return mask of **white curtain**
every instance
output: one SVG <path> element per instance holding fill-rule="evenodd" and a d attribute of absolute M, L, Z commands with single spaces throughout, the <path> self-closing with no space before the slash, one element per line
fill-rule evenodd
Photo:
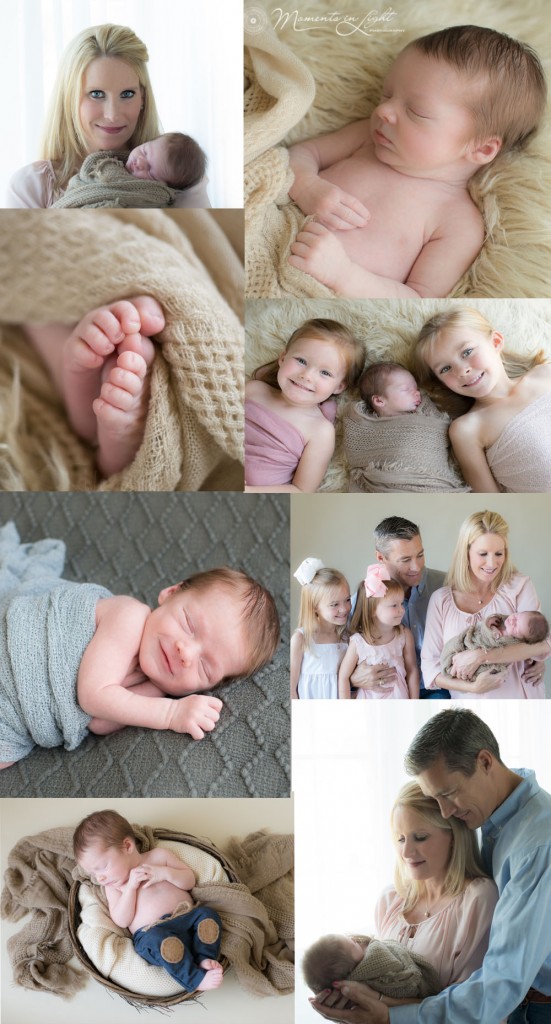
<path fill-rule="evenodd" d="M 374 928 L 373 910 L 378 896 L 385 886 L 392 884 L 395 853 L 390 833 L 390 811 L 399 788 L 410 779 L 403 769 L 403 756 L 415 734 L 428 718 L 444 709 L 442 701 L 384 701 L 333 702 L 329 701 L 293 701 L 293 789 L 295 794 L 297 963 L 310 943 L 330 932 L 370 934 Z M 513 769 L 523 767 L 534 769 L 540 786 L 551 791 L 551 757 L 549 751 L 549 714 L 540 701 L 480 701 L 453 702 L 471 708 L 489 725 L 498 740 L 503 762 Z M 310 994 L 297 970 L 295 1024 L 319 1024 L 320 1017 L 307 1004 Z"/>
<path fill-rule="evenodd" d="M 197 140 L 208 156 L 209 197 L 214 207 L 242 207 L 243 126 L 242 115 L 242 74 L 243 0 L 128 0 L 21 0 L 0 5 L 0 37 L 3 41 L 2 79 L 4 100 L 3 155 L 0 171 L 0 202 L 3 206 L 7 183 L 14 170 L 38 158 L 38 149 L 44 116 L 63 49 L 72 38 L 86 26 L 109 22 L 127 25 L 145 42 L 149 53 L 149 72 L 164 131 L 182 130 Z"/>

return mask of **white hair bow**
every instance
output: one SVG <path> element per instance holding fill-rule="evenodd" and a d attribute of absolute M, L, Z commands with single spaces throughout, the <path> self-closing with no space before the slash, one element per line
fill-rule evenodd
<path fill-rule="evenodd" d="M 302 586 L 310 584 L 314 578 L 318 570 L 325 567 L 323 562 L 317 558 L 310 557 L 303 560 L 303 561 L 293 575 Z"/>

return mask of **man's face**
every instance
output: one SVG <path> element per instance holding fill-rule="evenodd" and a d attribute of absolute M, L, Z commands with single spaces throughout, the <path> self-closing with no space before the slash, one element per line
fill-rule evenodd
<path fill-rule="evenodd" d="M 499 800 L 495 793 L 492 772 L 493 756 L 483 749 L 478 755 L 474 774 L 469 777 L 458 771 L 450 771 L 442 757 L 438 758 L 433 764 L 418 775 L 417 779 L 424 794 L 437 800 L 442 816 L 446 819 L 454 816 L 462 820 L 469 829 L 473 830 L 481 826 L 498 805 Z"/>
<path fill-rule="evenodd" d="M 420 583 L 425 563 L 425 557 L 421 537 L 418 535 L 409 540 L 399 539 L 393 540 L 386 555 L 376 551 L 377 559 L 385 565 L 389 572 L 391 577 L 401 584 L 408 594 L 412 587 Z"/>

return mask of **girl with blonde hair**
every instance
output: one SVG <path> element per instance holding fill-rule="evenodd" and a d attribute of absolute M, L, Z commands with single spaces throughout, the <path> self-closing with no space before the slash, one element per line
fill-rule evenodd
<path fill-rule="evenodd" d="M 84 29 L 69 44 L 63 54 L 48 111 L 42 139 L 40 160 L 17 171 L 10 183 L 7 203 L 9 207 L 43 208 L 51 206 L 64 191 L 71 176 L 76 173 L 87 155 L 102 150 L 126 153 L 145 142 L 157 138 L 162 132 L 147 68 L 149 58 L 147 48 L 131 29 L 124 26 L 107 24 Z M 177 193 L 173 206 L 210 207 L 204 180 L 192 188 Z"/>
<path fill-rule="evenodd" d="M 542 350 L 523 356 L 505 351 L 503 337 L 478 310 L 470 308 L 453 308 L 438 314 L 424 324 L 416 344 L 417 371 L 421 385 L 433 377 L 443 386 L 466 400 L 469 410 L 452 421 L 449 431 L 451 443 L 465 480 L 474 492 L 551 492 L 551 464 L 547 440 L 551 424 L 551 364 Z"/>
<path fill-rule="evenodd" d="M 551 645 L 548 639 L 532 645 L 523 641 L 496 650 L 495 661 L 503 666 L 503 672 L 496 674 L 487 670 L 472 678 L 479 667 L 489 659 L 484 649 L 460 652 L 453 659 L 453 681 L 441 672 L 440 659 L 445 642 L 490 615 L 540 610 L 541 606 L 531 579 L 517 571 L 510 557 L 508 541 L 509 526 L 499 513 L 486 510 L 470 514 L 461 526 L 444 587 L 434 592 L 429 601 L 421 657 L 423 679 L 428 690 L 446 686 L 452 697 L 533 699 L 545 697 L 543 660 L 551 654 Z M 525 659 L 532 667 L 528 675 L 524 663 Z"/>
<path fill-rule="evenodd" d="M 301 586 L 299 624 L 292 637 L 290 646 L 291 664 L 291 697 L 303 699 L 337 699 L 337 677 L 338 669 L 347 648 L 347 623 L 351 605 L 350 589 L 347 580 L 339 570 L 325 567 L 318 558 L 306 558 L 294 574 Z"/>

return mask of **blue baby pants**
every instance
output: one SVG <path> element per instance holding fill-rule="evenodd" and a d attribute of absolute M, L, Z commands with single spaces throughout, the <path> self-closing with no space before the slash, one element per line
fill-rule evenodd
<path fill-rule="evenodd" d="M 135 950 L 148 963 L 161 966 L 187 991 L 195 991 L 207 972 L 197 964 L 204 959 L 217 959 L 220 950 L 221 938 L 221 921 L 215 910 L 205 906 L 196 906 L 191 910 L 183 909 L 189 907 L 189 903 L 176 908 L 173 914 L 165 915 L 151 925 L 142 928 L 135 932 L 133 939 Z"/>

